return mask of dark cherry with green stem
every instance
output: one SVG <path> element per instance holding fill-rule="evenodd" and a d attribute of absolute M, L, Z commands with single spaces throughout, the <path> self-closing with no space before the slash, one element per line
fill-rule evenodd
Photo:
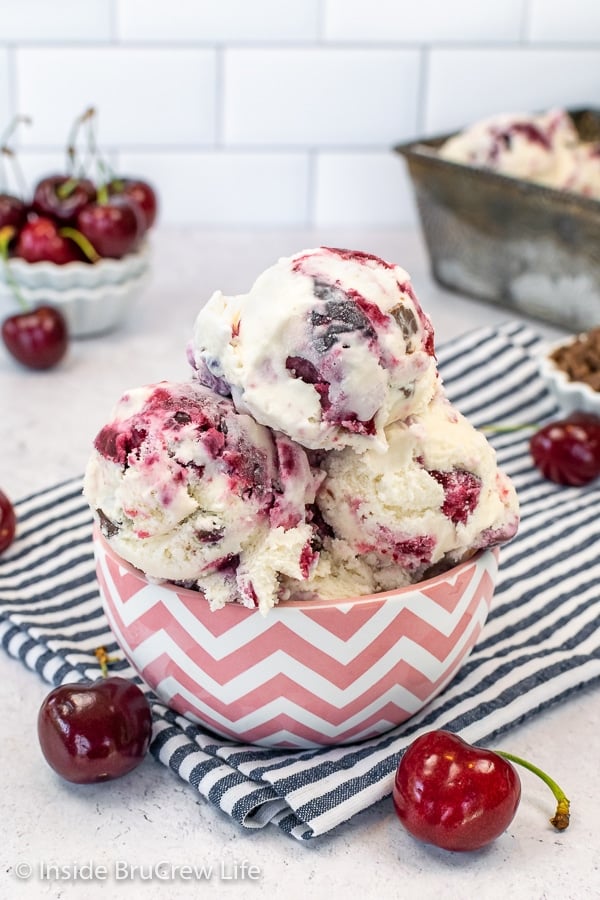
<path fill-rule="evenodd" d="M 14 255 L 30 263 L 45 262 L 50 262 L 57 265 L 65 265 L 71 262 L 97 262 L 100 257 L 87 238 L 76 229 L 68 225 L 61 226 L 54 220 L 48 217 L 34 215 L 19 231 L 14 250 Z"/>
<path fill-rule="evenodd" d="M 1 331 L 3 341 L 10 354 L 19 362 L 29 368 L 37 370 L 46 370 L 56 365 L 65 356 L 69 343 L 67 323 L 62 313 L 53 307 L 42 304 L 30 309 L 22 296 L 19 287 L 12 276 L 8 262 L 8 246 L 15 233 L 14 228 L 7 226 L 0 230 L 0 254 L 6 277 L 15 298 L 21 307 L 21 311 L 8 317 L 2 322 Z"/>
<path fill-rule="evenodd" d="M 158 211 L 158 199 L 154 188 L 144 179 L 119 176 L 115 176 L 106 184 L 110 196 L 122 196 L 135 203 L 141 211 L 144 222 L 144 231 L 149 230 L 155 223 Z"/>
<path fill-rule="evenodd" d="M 83 167 L 79 167 L 76 147 L 78 134 L 81 128 L 95 116 L 95 108 L 89 107 L 76 119 L 71 128 L 68 140 L 67 153 L 67 174 L 61 173 L 46 176 L 38 181 L 33 192 L 33 209 L 41 216 L 49 217 L 60 224 L 74 224 L 81 209 L 96 199 L 96 186 L 86 175 Z"/>
<path fill-rule="evenodd" d="M 109 197 L 106 186 L 99 188 L 97 202 L 89 205 L 82 209 L 77 218 L 77 230 L 87 238 L 100 256 L 119 259 L 137 249 L 145 231 L 143 218 L 139 207 L 123 196 Z"/>
<path fill-rule="evenodd" d="M 146 181 L 140 178 L 118 175 L 114 172 L 99 152 L 95 134 L 96 112 L 92 107 L 81 116 L 80 123 L 86 125 L 88 157 L 94 162 L 98 176 L 96 180 L 100 186 L 98 193 L 99 204 L 104 207 L 109 206 L 109 215 L 98 212 L 94 213 L 95 220 L 92 226 L 97 229 L 101 227 L 105 231 L 109 226 L 101 220 L 103 216 L 107 219 L 115 213 L 110 213 L 110 204 L 115 197 L 126 201 L 134 207 L 138 217 L 138 242 L 155 223 L 158 210 L 158 199 L 154 188 Z M 70 159 L 74 161 L 77 155 L 74 137 L 69 150 Z"/>
<path fill-rule="evenodd" d="M 444 730 L 437 730 L 420 735 L 404 753 L 397 768 L 393 790 L 394 809 L 404 826 L 415 838 L 447 850 L 465 851 L 478 849 L 490 843 L 506 830 L 517 811 L 521 795 L 521 783 L 513 762 L 534 772 L 551 788 L 557 802 L 556 813 L 550 821 L 560 831 L 569 825 L 569 802 L 561 788 L 544 772 L 527 761 L 503 751 L 493 751 L 472 746 L 456 735 Z"/>
<path fill-rule="evenodd" d="M 83 208 L 96 199 L 96 189 L 93 183 L 87 178 L 79 178 L 69 175 L 54 174 L 41 179 L 34 188 L 33 199 L 33 208 L 40 216 L 48 216 L 60 223 L 66 224 L 75 222 L 79 213 Z"/>
<path fill-rule="evenodd" d="M 44 700 L 38 713 L 38 736 L 43 755 L 50 766 L 65 780 L 80 784 L 87 784 L 115 779 L 129 773 L 142 762 L 148 750 L 152 731 L 152 718 L 150 706 L 144 694 L 133 682 L 121 677 L 108 675 L 108 663 L 113 661 L 100 647 L 96 653 L 104 677 L 90 684 L 67 684 L 56 687 Z"/>

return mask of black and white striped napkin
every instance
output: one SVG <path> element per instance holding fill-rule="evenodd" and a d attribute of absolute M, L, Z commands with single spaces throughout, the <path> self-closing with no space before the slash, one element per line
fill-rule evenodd
<path fill-rule="evenodd" d="M 518 536 L 501 551 L 500 577 L 490 615 L 475 649 L 448 688 L 418 715 L 388 734 L 358 745 L 331 749 L 292 751 L 240 745 L 218 738 L 153 700 L 155 722 L 152 754 L 243 827 L 256 828 L 272 823 L 300 841 L 323 834 L 390 793 L 399 754 L 419 732 L 444 726 L 473 742 L 484 742 L 600 678 L 600 483 L 583 488 L 562 488 L 544 480 L 532 466 L 528 452 L 529 430 L 500 432 L 491 437 L 501 465 L 512 477 L 521 499 L 522 521 Z M 0 639 L 6 650 L 50 683 L 93 680 L 100 674 L 93 650 L 101 644 L 118 653 L 98 600 L 91 541 L 91 515 L 81 495 L 80 476 L 23 499 L 16 506 L 19 523 L 18 539 L 0 559 Z M 499 328 L 475 330 L 438 350 L 440 368 L 451 401 L 476 425 L 540 423 L 558 412 L 538 376 L 534 352 L 541 342 L 532 330 L 510 321 Z M 136 678 L 124 661 L 113 670 Z"/>

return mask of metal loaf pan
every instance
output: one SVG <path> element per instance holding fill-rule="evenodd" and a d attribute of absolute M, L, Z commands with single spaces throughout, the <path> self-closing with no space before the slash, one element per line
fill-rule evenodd
<path fill-rule="evenodd" d="M 397 146 L 393 149 L 405 159 L 413 185 L 424 237 L 429 254 L 433 276 L 445 288 L 502 306 L 574 331 L 582 330 L 600 324 L 600 201 L 477 168 L 440 159 L 436 150 L 451 134 Z M 568 110 L 583 141 L 600 141 L 600 110 Z"/>

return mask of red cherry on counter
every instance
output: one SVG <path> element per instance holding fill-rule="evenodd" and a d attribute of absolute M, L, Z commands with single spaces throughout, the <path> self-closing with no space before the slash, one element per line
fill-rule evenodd
<path fill-rule="evenodd" d="M 581 486 L 586 484 L 600 476 L 600 418 L 580 411 L 564 419 L 551 422 L 540 429 L 530 438 L 530 452 L 535 464 L 546 478 L 561 485 Z"/>
<path fill-rule="evenodd" d="M 107 184 L 109 196 L 123 196 L 136 203 L 142 213 L 144 221 L 144 230 L 146 231 L 153 226 L 156 220 L 158 209 L 158 200 L 154 188 L 147 182 L 141 179 L 128 177 L 124 178 L 118 177 Z"/>
<path fill-rule="evenodd" d="M 495 753 L 470 746 L 458 736 L 444 731 L 434 731 L 417 738 L 404 754 L 397 769 L 393 791 L 393 801 L 397 815 L 407 830 L 418 839 L 448 850 L 462 851 L 480 848 L 494 840 L 508 827 L 518 808 L 521 791 L 519 776 L 510 763 Z"/>
<path fill-rule="evenodd" d="M 4 492 L 0 489 L 0 554 L 12 544 L 16 531 L 16 517 L 13 505 Z"/>
<path fill-rule="evenodd" d="M 77 245 L 73 241 L 59 233 L 59 225 L 47 217 L 36 217 L 27 222 L 21 230 L 18 236 L 15 248 L 15 255 L 31 263 L 46 261 L 61 265 L 76 261 L 83 261 L 85 257 Z"/>
<path fill-rule="evenodd" d="M 65 355 L 68 345 L 68 331 L 65 318 L 59 310 L 49 306 L 39 306 L 29 311 L 15 314 L 5 319 L 1 327 L 2 338 L 10 354 L 26 367 L 39 370 L 47 369 L 57 364 Z"/>
<path fill-rule="evenodd" d="M 67 781 L 83 784 L 115 779 L 131 771 L 141 763 L 147 752 L 151 737 L 152 721 L 150 706 L 143 692 L 134 683 L 117 676 L 104 678 L 89 685 L 73 684 L 56 687 L 43 701 L 38 717 L 38 735 L 43 755 L 51 767 Z"/>
<path fill-rule="evenodd" d="M 506 830 L 517 810 L 521 794 L 520 778 L 510 762 L 516 763 L 535 773 L 550 787 L 557 801 L 556 813 L 549 821 L 559 830 L 567 829 L 569 822 L 569 802 L 564 792 L 546 773 L 527 761 L 504 751 L 495 752 L 470 745 L 457 735 L 442 729 L 422 734 L 406 750 L 397 768 L 392 795 L 394 807 L 400 821 L 411 834 L 420 840 L 448 850 L 463 851 L 478 849 L 491 842 Z"/>
<path fill-rule="evenodd" d="M 62 224 L 74 223 L 79 212 L 87 205 L 96 200 L 96 189 L 94 185 L 89 179 L 57 174 L 45 177 L 39 181 L 34 190 L 33 199 L 33 208 L 39 215 L 50 217 Z"/>
<path fill-rule="evenodd" d="M 136 249 L 144 232 L 144 224 L 142 214 L 136 204 L 121 196 L 109 198 L 106 202 L 90 204 L 81 211 L 77 218 L 77 228 L 90 242 L 101 257 L 120 258 Z"/>

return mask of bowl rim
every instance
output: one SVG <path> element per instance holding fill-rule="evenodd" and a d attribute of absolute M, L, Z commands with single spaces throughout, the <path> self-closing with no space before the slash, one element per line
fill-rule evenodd
<path fill-rule="evenodd" d="M 64 287 L 56 286 L 30 287 L 22 285 L 19 286 L 21 292 L 27 301 L 32 302 L 46 301 L 54 305 L 61 305 L 81 301 L 85 302 L 104 301 L 108 298 L 112 299 L 125 297 L 131 292 L 136 290 L 144 284 L 150 275 L 146 270 L 131 275 L 123 281 L 98 284 L 83 285 Z"/>
<path fill-rule="evenodd" d="M 282 600 L 271 607 L 267 614 L 277 610 L 294 609 L 342 609 L 349 605 L 356 607 L 380 604 L 389 599 L 405 597 L 417 591 L 454 579 L 470 566 L 478 564 L 485 558 L 495 557 L 498 567 L 500 545 L 477 550 L 473 555 L 447 570 L 422 581 L 399 588 L 373 594 L 353 596 L 341 599 L 328 598 L 309 600 Z M 170 581 L 154 580 L 145 575 L 142 571 L 125 560 L 117 553 L 95 523 L 93 531 L 93 542 L 101 545 L 105 553 L 131 574 L 147 584 L 156 586 L 178 595 L 183 595 L 189 599 L 201 598 L 208 604 L 202 592 L 178 586 Z M 254 609 L 235 603 L 227 603 L 223 608 L 235 609 L 251 614 L 259 611 L 258 607 Z"/>
<path fill-rule="evenodd" d="M 146 260 L 150 254 L 149 242 L 145 237 L 137 249 L 120 258 L 102 257 L 93 263 L 76 260 L 60 265 L 46 260 L 34 262 L 30 262 L 20 257 L 12 256 L 6 259 L 6 263 L 15 276 L 21 270 L 57 274 L 63 273 L 68 274 L 78 271 L 89 273 L 112 269 L 118 270 L 123 268 L 126 263 L 130 264 L 140 260 Z M 0 267 L 0 277 L 2 272 Z"/>

